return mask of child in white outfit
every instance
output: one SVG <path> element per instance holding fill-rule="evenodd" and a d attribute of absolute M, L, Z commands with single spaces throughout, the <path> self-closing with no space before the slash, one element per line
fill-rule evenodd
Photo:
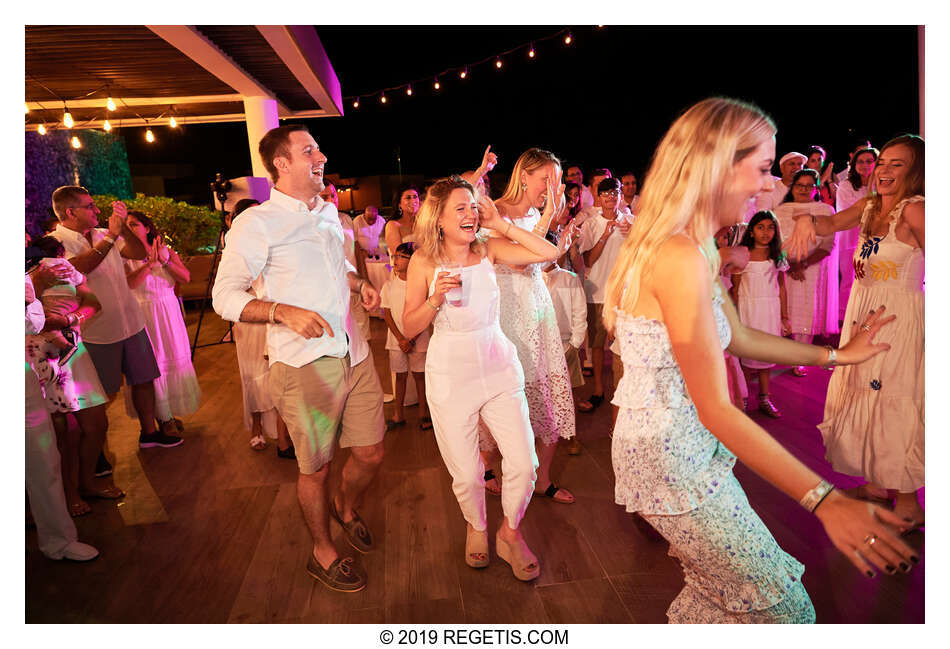
<path fill-rule="evenodd" d="M 394 391 L 394 417 L 386 425 L 387 431 L 406 423 L 403 412 L 408 374 L 411 370 L 416 385 L 419 402 L 420 426 L 421 430 L 429 430 L 433 427 L 427 406 L 425 394 L 425 365 L 430 333 L 428 327 L 412 339 L 403 335 L 403 317 L 406 289 L 406 277 L 409 261 L 414 251 L 414 243 L 408 242 L 399 245 L 392 256 L 393 270 L 392 276 L 384 285 L 380 294 L 384 318 L 388 326 L 387 340 L 385 347 L 389 351 L 390 369 L 396 376 Z"/>

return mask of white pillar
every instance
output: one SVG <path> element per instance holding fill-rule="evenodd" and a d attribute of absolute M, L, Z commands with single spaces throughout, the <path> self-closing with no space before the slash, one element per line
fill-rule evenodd
<path fill-rule="evenodd" d="M 253 176 L 258 177 L 269 178 L 269 175 L 260 158 L 258 151 L 258 145 L 263 136 L 271 129 L 279 126 L 277 103 L 275 99 L 261 96 L 243 98 L 248 139 Z"/>

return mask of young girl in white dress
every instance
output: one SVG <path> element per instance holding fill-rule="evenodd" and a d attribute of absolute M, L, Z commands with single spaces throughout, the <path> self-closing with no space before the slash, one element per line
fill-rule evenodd
<path fill-rule="evenodd" d="M 640 514 L 670 542 L 670 554 L 680 560 L 685 573 L 685 586 L 666 612 L 671 622 L 814 622 L 814 609 L 800 581 L 804 566 L 783 551 L 750 506 L 731 469 L 737 459 L 818 516 L 835 546 L 868 577 L 874 577 L 872 565 L 890 574 L 920 561 L 916 553 L 890 527 L 907 527 L 901 518 L 882 508 L 841 495 L 730 402 L 723 358 L 723 348 L 740 357 L 790 365 L 856 364 L 881 352 L 888 346 L 873 343 L 873 336 L 894 318 L 882 318 L 883 308 L 860 318 L 865 328 L 839 350 L 807 345 L 744 327 L 718 281 L 720 259 L 711 237 L 721 227 L 736 224 L 751 199 L 774 186 L 769 171 L 775 159 L 775 125 L 757 108 L 736 100 L 715 97 L 696 104 L 677 119 L 658 146 L 638 208 L 638 215 L 610 277 L 604 309 L 604 319 L 620 344 L 625 369 L 613 402 L 621 408 L 613 438 L 612 454 L 618 503 Z"/>
<path fill-rule="evenodd" d="M 785 276 L 788 266 L 781 248 L 781 238 L 778 232 L 778 222 L 771 211 L 761 211 L 754 215 L 744 233 L 739 245 L 744 246 L 750 250 L 749 262 L 741 272 L 733 274 L 730 291 L 733 301 L 737 306 L 740 320 L 745 326 L 777 336 L 790 334 L 785 282 Z M 740 363 L 748 370 L 757 371 L 759 383 L 758 408 L 768 416 L 777 418 L 782 415 L 770 400 L 770 371 L 774 363 L 760 361 L 750 358 L 743 358 Z"/>
<path fill-rule="evenodd" d="M 191 358 L 189 340 L 179 301 L 174 292 L 176 282 L 189 282 L 190 274 L 176 252 L 164 244 L 160 233 L 149 217 L 138 211 L 129 211 L 128 226 L 136 234 L 146 247 L 149 256 L 143 260 L 126 260 L 127 281 L 145 316 L 146 327 L 161 375 L 155 382 L 155 415 L 164 434 L 183 432 L 178 418 L 192 414 L 199 408 L 201 393 Z M 130 389 L 125 391 L 126 410 L 130 417 L 136 417 Z"/>
<path fill-rule="evenodd" d="M 532 580 L 540 574 L 540 564 L 523 539 L 518 527 L 532 496 L 538 465 L 525 390 L 524 374 L 514 345 L 502 332 L 499 322 L 499 291 L 493 264 L 521 265 L 552 261 L 558 256 L 558 249 L 541 237 L 502 220 L 490 199 L 484 195 L 476 202 L 472 185 L 456 176 L 438 181 L 429 188 L 415 225 L 418 248 L 409 263 L 402 334 L 413 338 L 433 323 L 425 365 L 426 395 L 440 452 L 453 479 L 453 489 L 467 524 L 465 560 L 470 567 L 487 567 L 489 559 L 483 464 L 479 452 L 479 417 L 485 422 L 503 454 L 502 506 L 505 518 L 496 535 L 496 550 L 520 580 Z M 480 226 L 500 231 L 502 238 L 488 238 L 478 233 Z"/>

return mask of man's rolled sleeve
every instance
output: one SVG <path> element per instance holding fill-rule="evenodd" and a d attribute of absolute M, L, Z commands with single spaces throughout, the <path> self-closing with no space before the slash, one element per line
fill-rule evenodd
<path fill-rule="evenodd" d="M 252 282 L 261 272 L 267 260 L 268 244 L 266 234 L 260 223 L 250 212 L 253 208 L 243 213 L 241 219 L 236 220 L 233 227 L 226 237 L 227 244 L 223 252 L 212 290 L 212 303 L 214 309 L 223 319 L 239 323 L 241 314 L 248 303 L 255 298 L 247 292 Z"/>

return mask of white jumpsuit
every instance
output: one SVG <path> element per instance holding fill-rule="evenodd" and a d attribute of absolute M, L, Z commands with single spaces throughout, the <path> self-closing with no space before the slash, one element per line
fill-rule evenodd
<path fill-rule="evenodd" d="M 479 264 L 462 268 L 462 298 L 460 307 L 446 301 L 433 321 L 434 327 L 426 358 L 426 393 L 437 442 L 445 464 L 453 479 L 453 489 L 465 519 L 478 531 L 487 527 L 484 482 L 484 467 L 479 452 L 479 416 L 488 427 L 502 454 L 502 505 L 504 514 L 511 526 L 518 527 L 532 496 L 538 464 L 524 386 L 524 374 L 514 345 L 502 332 L 499 322 L 499 291 L 493 266 L 486 257 Z M 429 296 L 434 292 L 435 277 L 445 268 L 438 267 L 429 289 Z"/>

